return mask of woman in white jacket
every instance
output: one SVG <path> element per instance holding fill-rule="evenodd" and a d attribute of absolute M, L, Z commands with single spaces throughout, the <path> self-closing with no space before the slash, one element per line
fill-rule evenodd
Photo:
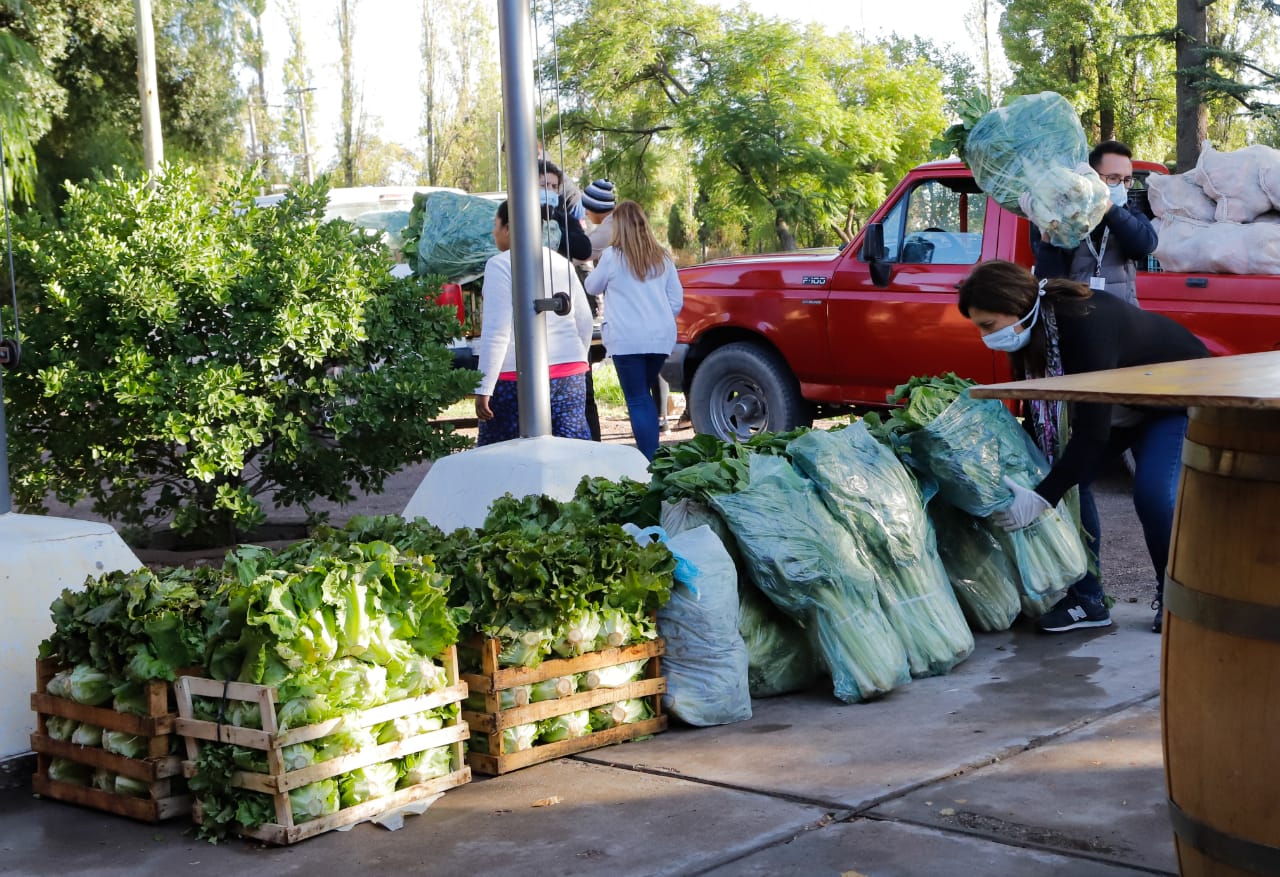
<path fill-rule="evenodd" d="M 637 448 L 652 461 L 658 446 L 659 413 L 651 392 L 662 366 L 676 343 L 676 317 L 683 306 L 683 292 L 674 263 L 658 243 L 640 206 L 635 201 L 624 201 L 614 209 L 612 245 L 604 250 L 595 269 L 586 277 L 586 290 L 593 295 L 604 294 L 603 305 L 602 341 L 612 358 L 627 405 Z"/>
<path fill-rule="evenodd" d="M 519 421 L 510 244 L 509 207 L 505 201 L 499 206 L 492 231 L 499 253 L 486 262 L 482 291 L 483 307 L 481 337 L 478 343 L 480 379 L 475 396 L 475 409 L 479 424 L 478 446 L 520 437 Z M 548 298 L 557 292 L 568 292 L 572 303 L 571 312 L 563 317 L 548 311 L 545 317 L 553 435 L 568 438 L 591 439 L 585 415 L 585 377 L 588 367 L 587 356 L 593 329 L 589 304 L 575 270 L 565 258 L 543 247 L 544 291 Z"/>

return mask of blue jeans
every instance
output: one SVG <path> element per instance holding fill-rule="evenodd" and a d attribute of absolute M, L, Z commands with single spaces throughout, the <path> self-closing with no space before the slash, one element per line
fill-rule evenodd
<path fill-rule="evenodd" d="M 1137 426 L 1113 429 L 1107 455 L 1117 454 L 1127 449 L 1132 451 L 1136 463 L 1133 484 L 1133 500 L 1156 576 L 1157 598 L 1161 598 L 1170 547 L 1181 462 L 1181 451 L 1188 420 L 1184 412 L 1157 416 Z M 1081 524 L 1093 539 L 1091 547 L 1100 570 L 1101 525 L 1090 483 L 1080 483 Z M 1097 601 L 1103 600 L 1103 589 L 1097 576 L 1091 572 L 1073 586 L 1077 597 Z"/>
<path fill-rule="evenodd" d="M 613 355 L 613 362 L 628 410 L 631 425 L 637 448 L 652 462 L 659 443 L 658 408 L 650 389 L 656 385 L 661 368 L 667 357 L 664 353 Z"/>

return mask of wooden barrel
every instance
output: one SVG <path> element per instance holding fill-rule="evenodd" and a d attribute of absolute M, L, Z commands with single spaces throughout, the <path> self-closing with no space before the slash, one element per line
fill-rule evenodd
<path fill-rule="evenodd" d="M 1166 585 L 1162 664 L 1162 725 L 1169 802 L 1181 874 L 1187 877 L 1206 875 L 1280 875 L 1280 410 L 1193 408 L 1190 415 Z"/>

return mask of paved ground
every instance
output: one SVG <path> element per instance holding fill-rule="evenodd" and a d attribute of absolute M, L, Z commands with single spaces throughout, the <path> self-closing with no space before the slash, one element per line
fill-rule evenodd
<path fill-rule="evenodd" d="M 1027 630 L 979 636 L 975 654 L 947 676 L 915 681 L 874 704 L 842 705 L 825 690 L 755 702 L 752 720 L 718 728 L 678 728 L 643 742 L 625 744 L 487 779 L 448 792 L 423 815 L 410 817 L 397 833 L 367 824 L 278 850 L 235 840 L 216 847 L 194 839 L 181 821 L 159 826 L 141 825 L 51 801 L 34 800 L 21 784 L 0 791 L 0 875 L 220 875 L 252 868 L 279 874 L 582 875 L 797 875 L 1059 877 L 1174 873 L 1176 866 L 1164 805 L 1157 695 L 1159 638 L 1146 631 L 1146 610 L 1121 604 L 1113 629 L 1058 637 L 1039 636 Z"/>
<path fill-rule="evenodd" d="M 754 718 L 734 725 L 707 729 L 677 728 L 647 741 L 616 746 L 455 788 L 396 833 L 368 824 L 278 850 L 236 840 L 215 847 L 196 840 L 180 821 L 160 826 L 142 825 L 32 797 L 23 777 L 0 778 L 0 875 L 219 875 L 255 867 L 280 874 L 695 875 L 811 875 L 897 877 L 1175 874 L 1176 864 L 1165 808 L 1158 700 L 1160 638 L 1149 633 L 1150 566 L 1128 498 L 1125 474 L 1117 470 L 1100 484 L 1108 588 L 1121 597 L 1112 629 L 1048 637 L 1025 629 L 978 636 L 974 654 L 947 676 L 915 681 L 876 703 L 844 706 L 822 686 L 808 693 L 754 702 Z M 397 475 L 384 494 L 334 512 L 337 519 L 359 512 L 398 512 L 416 489 L 426 465 Z M 611 425 L 611 440 L 623 440 L 626 425 Z"/>

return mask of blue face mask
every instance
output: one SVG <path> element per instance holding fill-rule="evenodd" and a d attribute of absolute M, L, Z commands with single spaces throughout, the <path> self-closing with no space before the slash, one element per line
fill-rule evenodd
<path fill-rule="evenodd" d="M 543 188 L 539 190 L 540 203 L 545 206 L 552 208 L 558 207 L 559 201 L 559 197 L 558 193 Z"/>
<path fill-rule="evenodd" d="M 1114 205 L 1119 206 L 1125 206 L 1128 201 L 1128 191 L 1123 184 L 1117 184 L 1108 187 L 1111 200 Z"/>
<path fill-rule="evenodd" d="M 1042 288 L 1032 310 L 1028 315 L 1017 322 L 990 333 L 982 336 L 983 343 L 991 350 L 1008 353 L 1013 353 L 1022 350 L 1030 341 L 1033 328 L 1037 320 L 1040 303 L 1040 297 L 1044 294 Z M 1031 321 L 1022 332 L 1016 332 L 1017 326 Z"/>

